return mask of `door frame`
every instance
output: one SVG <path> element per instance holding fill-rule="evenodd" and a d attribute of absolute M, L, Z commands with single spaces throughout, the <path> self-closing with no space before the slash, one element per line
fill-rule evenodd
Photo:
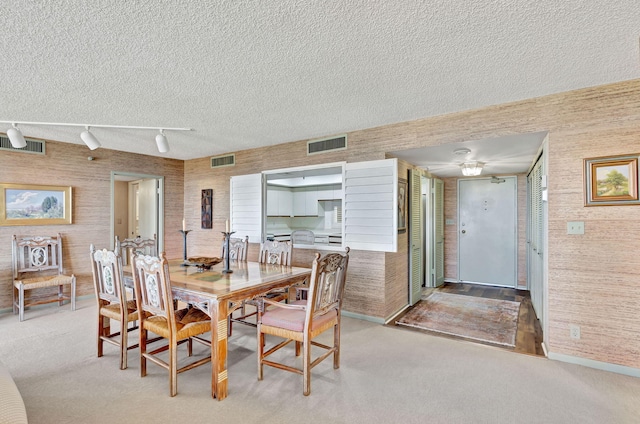
<path fill-rule="evenodd" d="M 158 204 L 156 209 L 157 213 L 156 216 L 158 233 L 157 236 L 157 244 L 158 252 L 164 251 L 164 177 L 155 175 L 134 173 L 117 171 L 111 171 L 110 184 L 110 248 L 115 249 L 115 181 L 129 181 L 154 179 L 157 181 L 158 193 Z"/>

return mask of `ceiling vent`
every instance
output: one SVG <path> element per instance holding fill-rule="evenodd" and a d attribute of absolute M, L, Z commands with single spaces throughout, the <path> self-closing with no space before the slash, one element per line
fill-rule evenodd
<path fill-rule="evenodd" d="M 225 167 L 230 166 L 234 166 L 235 164 L 235 154 L 231 154 L 231 155 L 220 156 L 211 158 L 211 168 Z"/>
<path fill-rule="evenodd" d="M 342 136 L 312 141 L 309 141 L 307 145 L 307 154 L 309 155 L 327 152 L 329 151 L 344 150 L 347 148 L 347 139 L 346 135 Z"/>
<path fill-rule="evenodd" d="M 38 140 L 27 138 L 25 138 L 27 145 L 23 148 L 16 148 L 12 146 L 10 141 L 8 137 L 4 134 L 0 136 L 0 150 L 12 151 L 38 154 L 45 155 L 45 140 Z"/>

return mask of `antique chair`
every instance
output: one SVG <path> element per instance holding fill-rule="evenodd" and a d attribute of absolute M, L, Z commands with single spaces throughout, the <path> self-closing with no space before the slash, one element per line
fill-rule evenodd
<path fill-rule="evenodd" d="M 292 246 L 291 242 L 267 241 L 261 244 L 258 260 L 259 263 L 274 265 L 280 265 L 291 266 Z M 255 327 L 257 324 L 246 319 L 257 314 L 257 310 L 249 313 L 246 312 L 246 305 L 248 304 L 257 307 L 259 303 L 255 300 L 242 301 L 241 312 L 241 316 L 233 318 L 233 312 L 229 315 L 228 330 L 228 336 L 232 335 L 232 323 L 236 322 Z M 274 301 L 280 301 L 288 299 L 288 290 L 269 293 L 267 297 Z"/>
<path fill-rule="evenodd" d="M 157 241 L 155 233 L 153 238 L 145 238 L 139 237 L 120 240 L 116 234 L 115 239 L 115 249 L 122 259 L 123 266 L 128 266 L 131 253 L 131 251 L 137 252 L 141 252 L 146 255 L 157 256 Z"/>
<path fill-rule="evenodd" d="M 312 231 L 308 230 L 294 230 L 291 235 L 291 240 L 293 244 L 315 244 L 315 235 Z"/>
<path fill-rule="evenodd" d="M 229 258 L 231 260 L 243 261 L 247 261 L 247 254 L 248 250 L 249 236 L 246 236 L 244 239 L 240 238 L 236 238 L 230 237 L 229 244 L 230 255 Z M 226 246 L 225 240 L 223 240 L 222 247 L 222 254 L 221 258 L 224 259 L 227 257 Z"/>
<path fill-rule="evenodd" d="M 69 275 L 64 274 L 63 261 L 62 238 L 59 232 L 56 236 L 19 236 L 13 235 L 12 252 L 13 284 L 13 314 L 19 313 L 19 320 L 24 321 L 24 307 L 40 304 L 56 302 L 62 305 L 65 299 L 71 301 L 71 311 L 76 309 L 76 278 L 73 274 Z M 25 300 L 25 291 L 58 286 L 58 296 L 48 296 L 44 298 L 36 298 Z M 70 285 L 70 292 L 67 296 L 64 291 L 64 285 Z"/>
<path fill-rule="evenodd" d="M 200 336 L 211 330 L 211 320 L 209 316 L 200 310 L 192 307 L 177 310 L 172 294 L 168 262 L 163 251 L 158 258 L 140 254 L 132 255 L 132 267 L 134 284 L 139 320 L 140 372 L 142 378 L 147 375 L 146 365 L 148 360 L 168 370 L 169 378 L 170 395 L 174 397 L 177 393 L 177 374 L 191 369 L 211 361 L 211 355 L 177 368 L 177 346 L 187 341 L 188 356 L 192 356 L 192 341 L 195 340 L 210 347 L 212 342 Z M 148 331 L 167 339 L 168 344 L 152 351 L 147 352 Z M 168 362 L 156 354 L 169 350 Z"/>
<path fill-rule="evenodd" d="M 344 255 L 339 253 L 329 253 L 322 257 L 318 252 L 313 262 L 308 292 L 308 299 L 287 304 L 273 301 L 266 298 L 260 299 L 257 324 L 258 344 L 258 380 L 263 380 L 263 366 L 266 365 L 303 375 L 303 392 L 305 396 L 310 394 L 310 372 L 313 367 L 333 353 L 333 369 L 339 368 L 340 354 L 340 333 L 341 307 L 348 263 L 349 248 L 347 247 Z M 270 355 L 282 348 L 291 342 L 295 342 L 295 353 L 298 357 L 302 346 L 302 367 L 298 368 L 266 359 Z M 316 336 L 333 327 L 333 346 L 324 345 L 313 340 Z M 286 339 L 265 352 L 265 334 L 267 334 Z M 311 355 L 312 345 L 326 350 L 323 354 L 312 360 Z M 266 304 L 271 307 L 265 310 Z"/>
<path fill-rule="evenodd" d="M 97 357 L 103 357 L 103 343 L 107 342 L 120 348 L 120 369 L 127 369 L 127 354 L 128 350 L 136 348 L 138 344 L 128 346 L 128 333 L 138 328 L 134 322 L 139 319 L 135 300 L 127 301 L 123 278 L 122 260 L 118 251 L 98 250 L 91 243 L 90 251 L 93 279 L 98 307 L 97 350 Z M 120 322 L 118 331 L 112 332 L 110 324 L 112 320 Z M 130 321 L 135 325 L 129 326 Z"/>

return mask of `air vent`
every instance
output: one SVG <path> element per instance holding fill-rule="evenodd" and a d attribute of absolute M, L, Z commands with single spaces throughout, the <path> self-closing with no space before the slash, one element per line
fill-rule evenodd
<path fill-rule="evenodd" d="M 32 153 L 43 155 L 45 155 L 45 140 L 36 140 L 28 138 L 25 139 L 27 143 L 26 147 L 22 148 L 14 148 L 11 144 L 9 138 L 5 135 L 0 135 L 0 150 L 15 151 L 19 152 Z"/>
<path fill-rule="evenodd" d="M 329 151 L 344 150 L 347 148 L 347 139 L 346 135 L 338 137 L 334 137 L 326 139 L 311 141 L 308 142 L 308 150 L 307 154 L 309 155 L 327 152 Z"/>
<path fill-rule="evenodd" d="M 234 166 L 235 164 L 235 154 L 231 154 L 231 155 L 220 156 L 211 158 L 211 168 L 225 167 L 230 166 Z"/>

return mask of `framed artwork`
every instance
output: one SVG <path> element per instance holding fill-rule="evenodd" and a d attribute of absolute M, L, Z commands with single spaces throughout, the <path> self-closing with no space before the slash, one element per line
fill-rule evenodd
<path fill-rule="evenodd" d="M 584 160 L 585 206 L 630 205 L 640 204 L 638 193 L 638 154 L 621 156 L 590 158 Z"/>
<path fill-rule="evenodd" d="M 0 183 L 0 225 L 5 226 L 72 224 L 72 188 L 67 186 L 30 185 L 22 184 L 8 184 Z"/>
<path fill-rule="evenodd" d="M 398 233 L 404 233 L 406 230 L 407 219 L 408 199 L 408 183 L 406 179 L 398 178 Z"/>
<path fill-rule="evenodd" d="M 201 229 L 212 229 L 212 197 L 213 189 L 203 189 L 201 196 Z"/>

